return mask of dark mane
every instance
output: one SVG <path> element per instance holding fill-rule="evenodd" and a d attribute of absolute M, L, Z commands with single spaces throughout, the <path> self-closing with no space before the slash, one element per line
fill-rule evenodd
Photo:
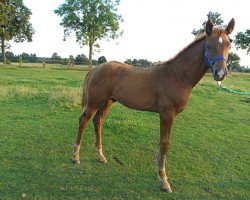
<path fill-rule="evenodd" d="M 169 64 L 173 62 L 181 55 L 186 51 L 191 48 L 198 43 L 206 38 L 207 35 L 204 33 L 199 35 L 198 35 L 192 43 L 191 43 L 180 51 L 172 58 L 168 60 L 161 63 L 159 64 Z"/>

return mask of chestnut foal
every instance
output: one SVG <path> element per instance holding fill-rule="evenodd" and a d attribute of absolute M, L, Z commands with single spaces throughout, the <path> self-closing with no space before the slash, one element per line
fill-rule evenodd
<path fill-rule="evenodd" d="M 73 163 L 80 163 L 79 153 L 82 137 L 90 119 L 95 114 L 93 121 L 96 135 L 96 150 L 100 162 L 106 163 L 107 161 L 102 151 L 101 129 L 106 115 L 113 102 L 117 101 L 130 108 L 139 110 L 155 112 L 159 113 L 160 119 L 160 136 L 159 153 L 157 159 L 158 174 L 161 184 L 162 191 L 172 192 L 165 170 L 166 154 L 169 148 L 171 131 L 172 126 L 177 114 L 181 112 L 187 104 L 192 89 L 210 68 L 212 71 L 213 76 L 216 81 L 222 81 L 227 74 L 227 66 L 226 62 L 231 44 L 228 35 L 233 31 L 235 23 L 233 18 L 229 23 L 226 29 L 214 27 L 213 23 L 209 19 L 206 24 L 206 33 L 198 38 L 170 60 L 157 65 L 148 69 L 138 68 L 119 62 L 108 62 L 100 65 L 88 73 L 85 79 L 83 95 L 83 112 L 79 120 L 79 129 L 77 139 L 74 148 L 74 154 Z"/>

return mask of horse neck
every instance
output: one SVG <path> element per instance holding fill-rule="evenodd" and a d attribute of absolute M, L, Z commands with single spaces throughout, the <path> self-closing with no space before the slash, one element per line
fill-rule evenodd
<path fill-rule="evenodd" d="M 205 50 L 205 39 L 203 39 L 185 50 L 184 52 L 180 53 L 180 54 L 173 63 L 175 65 L 173 69 L 176 75 L 183 84 L 185 86 L 192 88 L 196 85 L 205 74 L 207 72 L 208 68 L 205 64 L 204 56 Z"/>

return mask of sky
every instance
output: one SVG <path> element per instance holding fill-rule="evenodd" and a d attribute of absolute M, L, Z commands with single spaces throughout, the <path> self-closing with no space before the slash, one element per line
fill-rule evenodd
<path fill-rule="evenodd" d="M 95 52 L 93 57 L 97 60 L 100 56 L 104 56 L 109 60 L 115 60 L 124 62 L 127 59 L 146 59 L 154 62 L 161 61 L 165 61 L 173 57 L 183 48 L 193 41 L 194 37 L 191 33 L 194 28 L 199 29 L 204 21 L 207 20 L 207 15 L 210 11 L 220 13 L 225 24 L 228 24 L 231 18 L 235 18 L 236 23 L 235 28 L 231 36 L 233 39 L 237 32 L 244 32 L 250 28 L 250 16 L 249 7 L 246 0 L 231 1 L 225 0 L 214 0 L 204 1 L 190 0 L 186 1 L 180 0 L 121 0 L 118 11 L 122 15 L 124 22 L 120 25 L 124 35 L 115 41 L 112 40 L 108 41 L 104 39 L 98 42 L 101 47 L 100 52 Z M 63 41 L 63 28 L 60 26 L 61 18 L 53 13 L 57 9 L 60 4 L 64 3 L 64 0 L 45 0 L 41 1 L 29 0 L 23 0 L 25 5 L 32 10 L 31 22 L 36 32 L 33 37 L 33 42 L 15 43 L 11 41 L 11 51 L 15 54 L 20 54 L 24 52 L 31 54 L 34 53 L 39 57 L 51 57 L 55 51 L 60 56 L 66 58 L 70 55 L 76 56 L 80 54 L 88 55 L 88 47 L 82 47 L 76 42 L 75 35 L 71 34 L 66 41 Z M 237 50 L 234 46 L 231 51 L 238 54 L 241 59 L 240 65 L 250 66 L 250 54 L 247 55 L 245 50 Z"/>

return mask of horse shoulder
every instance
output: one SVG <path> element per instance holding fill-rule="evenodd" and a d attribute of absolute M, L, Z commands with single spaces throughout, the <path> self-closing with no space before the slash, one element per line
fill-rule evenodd
<path fill-rule="evenodd" d="M 187 105 L 190 96 L 191 90 L 180 83 L 179 85 L 174 75 L 168 74 L 170 75 L 164 76 L 164 80 L 160 80 L 160 77 L 158 78 L 159 80 L 157 85 L 158 91 L 157 90 L 158 96 L 158 106 L 162 108 L 163 107 L 165 107 L 165 109 L 174 109 L 177 114 L 181 112 Z"/>

